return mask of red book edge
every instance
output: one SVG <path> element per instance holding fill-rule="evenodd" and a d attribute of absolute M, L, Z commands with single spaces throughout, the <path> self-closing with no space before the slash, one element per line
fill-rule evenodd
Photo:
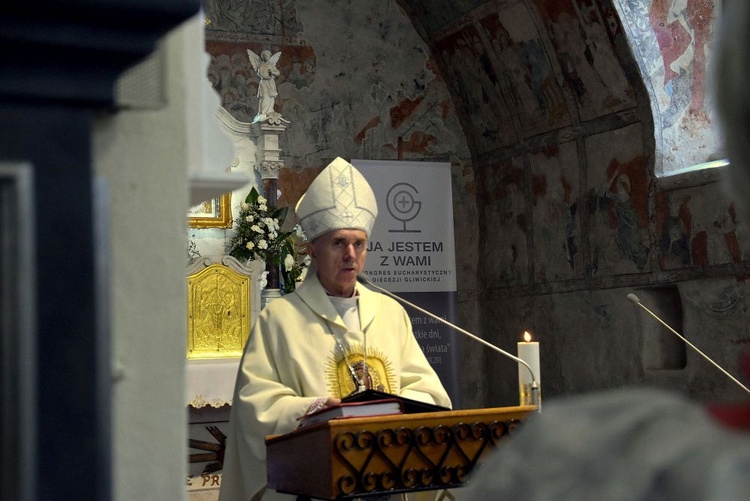
<path fill-rule="evenodd" d="M 314 418 L 331 412 L 335 409 L 374 406 L 386 403 L 396 403 L 399 409 L 397 412 L 393 412 L 372 414 L 370 415 L 387 415 L 404 414 L 404 407 L 402 402 L 398 399 L 394 398 L 395 399 L 384 399 L 361 402 L 343 402 L 337 405 L 326 407 L 310 414 L 306 414 L 297 418 L 300 422 L 299 428 L 309 424 L 305 422 Z M 336 416 L 330 419 L 342 419 L 354 417 L 367 417 L 368 413 L 356 416 Z M 320 421 L 313 424 L 319 424 L 326 421 Z"/>

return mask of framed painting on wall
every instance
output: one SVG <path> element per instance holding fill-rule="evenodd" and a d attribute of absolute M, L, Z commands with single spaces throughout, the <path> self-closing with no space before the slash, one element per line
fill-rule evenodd
<path fill-rule="evenodd" d="M 204 202 L 192 208 L 188 212 L 188 227 L 193 228 L 232 228 L 231 201 L 231 193 L 227 193 L 218 198 L 215 198 Z"/>

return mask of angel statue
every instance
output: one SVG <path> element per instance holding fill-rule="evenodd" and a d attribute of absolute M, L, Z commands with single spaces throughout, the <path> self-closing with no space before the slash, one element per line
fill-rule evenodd
<path fill-rule="evenodd" d="M 258 122 L 266 120 L 274 111 L 275 98 L 278 94 L 276 86 L 275 79 L 280 73 L 276 66 L 282 52 L 278 52 L 272 55 L 269 50 L 263 50 L 259 56 L 249 49 L 247 51 L 251 63 L 259 78 L 258 90 L 257 95 L 259 99 L 259 109 L 254 121 Z"/>

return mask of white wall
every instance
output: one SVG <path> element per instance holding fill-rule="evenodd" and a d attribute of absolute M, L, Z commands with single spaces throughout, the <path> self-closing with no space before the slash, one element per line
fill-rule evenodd
<path fill-rule="evenodd" d="M 122 111 L 99 119 L 93 135 L 96 172 L 108 181 L 111 199 L 111 319 L 113 359 L 115 381 L 113 399 L 113 488 L 115 500 L 186 500 L 187 440 L 184 380 L 186 321 L 186 294 L 185 285 L 186 243 L 185 234 L 188 194 L 187 165 L 198 112 L 193 75 L 202 63 L 194 50 L 202 51 L 203 16 L 197 16 L 164 38 L 167 105 L 161 109 Z"/>

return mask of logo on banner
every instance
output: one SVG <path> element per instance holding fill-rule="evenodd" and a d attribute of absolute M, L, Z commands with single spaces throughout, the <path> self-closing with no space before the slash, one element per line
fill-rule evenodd
<path fill-rule="evenodd" d="M 389 229 L 388 231 L 392 233 L 421 233 L 421 229 L 407 229 L 407 223 L 412 221 L 420 214 L 422 202 L 417 199 L 418 191 L 414 186 L 408 183 L 402 182 L 394 185 L 389 189 L 386 198 L 387 210 L 393 218 L 402 223 L 402 228 L 398 229 Z"/>

